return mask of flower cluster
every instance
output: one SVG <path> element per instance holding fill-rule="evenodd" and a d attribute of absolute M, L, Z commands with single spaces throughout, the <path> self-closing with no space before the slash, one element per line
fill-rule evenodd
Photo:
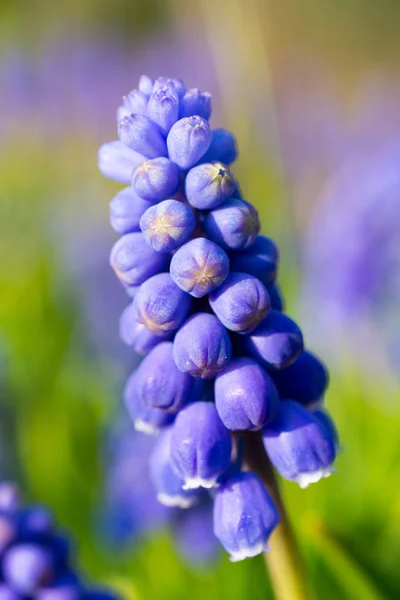
<path fill-rule="evenodd" d="M 70 540 L 65 534 L 56 530 L 52 516 L 46 508 L 39 506 L 21 508 L 16 487 L 7 483 L 1 483 L 0 491 L 0 599 L 5 600 L 33 599 L 38 600 L 116 600 L 116 596 L 106 589 L 92 589 L 84 584 L 71 563 Z"/>
<path fill-rule="evenodd" d="M 185 509 L 198 503 L 205 490 L 210 490 L 214 501 L 214 533 L 234 561 L 255 555 L 267 549 L 268 537 L 280 520 L 277 509 L 258 476 L 242 466 L 241 431 L 261 432 L 268 457 L 281 475 L 304 486 L 330 474 L 336 451 L 336 433 L 327 415 L 316 409 L 327 387 L 327 373 L 320 360 L 304 349 L 302 333 L 296 323 L 282 312 L 282 301 L 276 282 L 278 249 L 272 240 L 260 234 L 260 223 L 257 211 L 243 196 L 230 168 L 237 154 L 234 136 L 227 129 L 210 129 L 211 96 L 196 89 L 187 89 L 179 79 L 141 77 L 138 88 L 129 93 L 117 113 L 119 140 L 101 146 L 98 163 L 104 175 L 128 185 L 111 201 L 111 224 L 121 236 L 111 251 L 110 264 L 133 300 L 123 313 L 120 324 L 121 339 L 145 358 L 131 376 L 125 390 L 125 404 L 135 427 L 142 432 L 160 434 L 150 460 L 150 472 L 160 502 Z"/>

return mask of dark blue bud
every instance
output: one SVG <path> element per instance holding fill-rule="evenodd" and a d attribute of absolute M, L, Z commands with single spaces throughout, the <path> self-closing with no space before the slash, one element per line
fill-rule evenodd
<path fill-rule="evenodd" d="M 209 162 L 218 161 L 228 165 L 235 161 L 238 154 L 234 135 L 228 130 L 221 128 L 212 130 L 212 140 L 209 148 L 201 160 L 205 162 Z"/>
<path fill-rule="evenodd" d="M 263 433 L 264 446 L 272 463 L 283 478 L 299 483 L 300 487 L 305 488 L 311 483 L 318 482 L 321 478 L 328 477 L 332 472 L 332 465 L 336 455 L 335 442 L 330 431 L 310 412 L 295 401 L 290 400 L 280 403 L 278 416 L 273 422 L 265 426 Z"/>
<path fill-rule="evenodd" d="M 44 507 L 40 506 L 32 506 L 25 510 L 20 514 L 19 533 L 24 539 L 36 539 L 48 536 L 53 532 L 54 526 L 54 520 L 50 511 Z"/>
<path fill-rule="evenodd" d="M 209 488 L 215 487 L 220 476 L 229 467 L 232 450 L 232 445 L 230 433 L 223 424 L 213 403 L 199 401 L 188 405 L 177 416 L 171 430 L 171 465 L 176 474 L 184 481 L 184 489 L 195 489 L 199 487 Z"/>
<path fill-rule="evenodd" d="M 169 158 L 178 165 L 180 169 L 185 170 L 189 169 L 193 166 L 200 160 L 207 150 L 211 142 L 211 131 L 208 122 L 200 117 L 196 116 L 181 119 L 172 126 L 167 138 L 167 143 Z"/>
<path fill-rule="evenodd" d="M 166 158 L 160 157 L 143 162 L 138 166 L 134 173 L 132 181 L 132 185 L 138 195 L 145 200 L 152 203 L 156 203 L 167 198 L 175 193 L 178 189 L 180 181 L 179 171 L 177 166 Z"/>
<path fill-rule="evenodd" d="M 137 318 L 137 312 L 132 302 L 131 304 L 126 307 L 121 315 L 119 325 L 119 331 L 120 339 L 134 350 L 137 354 L 144 355 L 148 354 L 153 348 L 161 342 L 171 339 L 173 335 L 173 332 L 167 331 L 161 334 L 157 334 L 147 328 L 144 324 L 139 322 Z"/>
<path fill-rule="evenodd" d="M 128 95 L 124 97 L 122 105 L 118 108 L 117 113 L 117 121 L 120 121 L 123 117 L 128 117 L 133 114 L 138 114 L 143 116 L 147 116 L 147 109 L 148 99 L 145 94 L 138 90 L 134 88 Z"/>
<path fill-rule="evenodd" d="M 130 149 L 118 140 L 103 144 L 99 149 L 98 154 L 98 167 L 101 173 L 108 178 L 126 184 L 130 184 L 134 170 L 144 159 L 142 155 Z"/>
<path fill-rule="evenodd" d="M 122 236 L 114 245 L 111 251 L 110 258 L 110 263 L 122 283 L 135 286 L 140 284 L 153 275 L 164 270 L 168 262 L 167 256 L 156 252 L 148 245 L 142 233 L 134 232 Z"/>
<path fill-rule="evenodd" d="M 211 94 L 207 92 L 201 92 L 198 88 L 193 88 L 186 92 L 181 100 L 180 117 L 188 117 L 196 115 L 206 120 L 210 118 L 212 110 L 211 101 Z"/>
<path fill-rule="evenodd" d="M 158 126 L 146 117 L 141 115 L 131 115 L 128 117 L 123 117 L 118 123 L 118 134 L 121 142 L 133 150 L 148 158 L 155 158 L 159 156 L 167 156 L 167 150 L 165 141 Z"/>
<path fill-rule="evenodd" d="M 263 366 L 269 368 L 282 369 L 293 363 L 303 349 L 303 337 L 299 328 L 296 323 L 284 314 L 277 311 L 271 310 L 267 316 L 253 332 L 243 338 L 243 343 L 247 353 L 257 360 Z"/>
<path fill-rule="evenodd" d="M 232 252 L 230 257 L 231 269 L 239 272 L 248 273 L 258 278 L 264 285 L 269 286 L 275 281 L 279 257 L 278 249 L 275 243 L 269 238 L 260 234 L 255 240 L 253 245 L 249 249 L 242 252 Z"/>
<path fill-rule="evenodd" d="M 237 198 L 231 198 L 204 216 L 204 228 L 209 238 L 224 248 L 232 250 L 244 250 L 250 247 L 255 241 L 260 229 L 260 224 L 258 212 L 252 205 L 245 201 Z"/>
<path fill-rule="evenodd" d="M 48 550 L 37 544 L 30 544 L 19 544 L 12 547 L 5 553 L 2 564 L 2 572 L 5 582 L 23 596 L 34 596 L 36 591 L 51 581 L 54 567 L 52 555 Z"/>
<path fill-rule="evenodd" d="M 166 253 L 176 249 L 189 239 L 195 228 L 196 224 L 196 218 L 192 210 L 184 204 L 176 200 L 169 199 L 149 208 L 144 214 L 140 221 L 140 227 L 149 245 L 157 252 Z"/>
<path fill-rule="evenodd" d="M 155 86 L 149 99 L 147 108 L 148 116 L 152 121 L 158 125 L 162 133 L 166 137 L 173 124 L 178 120 L 179 114 L 179 96 L 174 86 L 170 85 Z"/>
<path fill-rule="evenodd" d="M 141 92 L 148 98 L 149 98 L 152 92 L 153 88 L 153 80 L 149 77 L 145 75 L 142 75 L 139 80 L 138 88 L 140 92 Z"/>
<path fill-rule="evenodd" d="M 330 436 L 333 440 L 335 445 L 336 451 L 340 450 L 339 438 L 338 431 L 335 424 L 333 420 L 326 410 L 323 410 L 322 408 L 318 408 L 312 411 L 313 416 L 318 419 L 320 423 L 328 432 Z"/>
<path fill-rule="evenodd" d="M 183 322 L 186 318 L 191 306 L 191 297 L 180 289 L 173 281 L 169 273 L 160 273 L 150 278 L 142 284 L 134 299 L 134 304 L 136 312 L 136 318 L 138 322 L 143 324 L 151 331 L 158 335 L 175 331 Z"/>
<path fill-rule="evenodd" d="M 189 293 L 196 298 L 200 298 L 206 295 L 223 283 L 229 272 L 229 260 L 225 252 L 216 244 L 205 238 L 196 238 L 183 245 L 172 257 L 170 268 L 171 277 L 180 288 Z"/>
<path fill-rule="evenodd" d="M 271 308 L 278 311 L 282 312 L 284 309 L 284 301 L 280 287 L 276 282 L 268 286 L 268 291 L 270 298 L 271 304 Z"/>
<path fill-rule="evenodd" d="M 185 189 L 186 197 L 189 203 L 196 208 L 202 210 L 208 210 L 216 207 L 229 198 L 236 188 L 236 183 L 231 174 L 228 167 L 217 161 L 212 163 L 206 163 L 193 167 L 188 173 L 185 180 Z"/>
<path fill-rule="evenodd" d="M 141 217 L 149 207 L 149 203 L 138 196 L 132 187 L 126 187 L 116 194 L 110 204 L 110 222 L 113 229 L 121 235 L 141 230 L 139 225 Z"/>
<path fill-rule="evenodd" d="M 271 373 L 281 398 L 294 400 L 306 406 L 310 406 L 322 400 L 324 394 L 328 385 L 328 373 L 325 366 L 315 355 L 308 351 L 303 351 L 298 357 L 295 362 L 282 371 L 276 371 Z"/>
<path fill-rule="evenodd" d="M 139 397 L 137 389 L 136 374 L 136 370 L 130 377 L 127 382 L 124 391 L 124 401 L 126 409 L 136 431 L 150 435 L 157 435 L 160 431 L 168 426 L 173 422 L 175 415 L 162 409 L 152 408 L 145 405 Z"/>
<path fill-rule="evenodd" d="M 216 315 L 225 327 L 233 331 L 244 334 L 252 332 L 266 316 L 270 308 L 270 300 L 267 290 L 260 280 L 253 276 L 243 273 L 230 273 L 224 283 L 210 294 L 209 299 L 211 307 Z"/>
<path fill-rule="evenodd" d="M 248 358 L 240 358 L 231 361 L 225 369 L 217 375 L 215 382 L 215 397 L 216 407 L 223 423 L 229 429 L 234 431 L 245 430 L 255 430 L 259 429 L 272 419 L 277 412 L 279 401 L 277 390 L 271 378 L 257 362 Z"/>
<path fill-rule="evenodd" d="M 251 472 L 241 472 L 231 477 L 216 490 L 214 505 L 214 533 L 229 554 L 231 562 L 236 562 L 259 554 L 268 550 L 268 541 L 271 534 L 280 521 L 279 514 L 272 499 L 264 487 L 258 476 Z"/>
<path fill-rule="evenodd" d="M 175 337 L 174 344 L 174 357 L 176 365 L 181 371 L 186 372 L 195 377 L 200 377 L 204 379 L 211 379 L 229 363 L 231 357 L 232 349 L 230 338 L 226 330 L 214 315 L 206 313 L 197 313 L 185 322 L 183 326 L 179 329 Z"/>

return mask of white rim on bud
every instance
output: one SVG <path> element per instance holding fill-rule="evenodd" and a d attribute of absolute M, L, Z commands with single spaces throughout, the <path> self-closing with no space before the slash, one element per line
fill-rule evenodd
<path fill-rule="evenodd" d="M 186 509 L 191 507 L 196 504 L 197 500 L 196 498 L 190 498 L 178 495 L 173 496 L 163 493 L 158 493 L 157 496 L 157 500 L 162 504 L 167 507 L 177 507 L 181 509 Z"/>
<path fill-rule="evenodd" d="M 142 420 L 138 418 L 134 420 L 133 424 L 135 430 L 141 433 L 143 433 L 147 435 L 151 435 L 155 436 L 159 434 L 160 432 L 160 428 L 152 424 Z"/>
<path fill-rule="evenodd" d="M 201 487 L 204 488 L 209 489 L 213 488 L 218 487 L 217 480 L 216 478 L 212 479 L 203 479 L 200 477 L 195 477 L 186 479 L 182 487 L 183 490 L 188 490 L 197 489 Z"/>
<path fill-rule="evenodd" d="M 230 562 L 237 562 L 249 558 L 253 557 L 261 553 L 269 551 L 270 549 L 267 544 L 267 542 L 263 542 L 261 541 L 253 547 L 246 548 L 241 550 L 237 552 L 230 552 Z"/>
<path fill-rule="evenodd" d="M 334 470 L 330 467 L 325 469 L 321 469 L 310 473 L 302 473 L 294 480 L 298 484 L 301 489 L 307 488 L 310 484 L 315 483 L 321 480 L 321 479 L 330 477 Z"/>

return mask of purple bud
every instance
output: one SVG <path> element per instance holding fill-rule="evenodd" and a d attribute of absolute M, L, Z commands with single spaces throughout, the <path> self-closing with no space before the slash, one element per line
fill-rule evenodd
<path fill-rule="evenodd" d="M 284 310 L 284 300 L 281 291 L 280 286 L 276 283 L 271 284 L 273 285 L 268 286 L 268 292 L 270 297 L 271 305 L 271 309 L 281 312 Z"/>
<path fill-rule="evenodd" d="M 332 464 L 336 456 L 335 442 L 330 431 L 311 413 L 295 401 L 288 400 L 280 403 L 278 416 L 274 421 L 266 426 L 263 431 L 263 439 L 265 448 L 272 463 L 283 478 L 299 483 L 301 489 L 332 474 Z"/>
<path fill-rule="evenodd" d="M 205 500 L 186 511 L 180 513 L 177 521 L 174 527 L 174 539 L 184 560 L 189 562 L 195 566 L 200 565 L 210 564 L 216 557 L 220 548 L 218 541 L 215 536 L 213 530 L 213 505 L 211 500 Z"/>
<path fill-rule="evenodd" d="M 167 145 L 170 160 L 176 163 L 180 169 L 185 170 L 189 169 L 193 166 L 200 160 L 207 150 L 211 142 L 211 131 L 208 122 L 197 116 L 194 116 L 181 119 L 172 126 L 167 138 Z"/>
<path fill-rule="evenodd" d="M 214 505 L 214 533 L 229 554 L 231 562 L 236 562 L 259 554 L 268 550 L 268 539 L 280 520 L 278 512 L 270 496 L 257 475 L 251 472 L 241 472 L 228 479 L 216 491 Z"/>
<path fill-rule="evenodd" d="M 120 121 L 123 117 L 128 117 L 133 114 L 138 114 L 143 116 L 147 116 L 147 109 L 148 99 L 145 94 L 138 90 L 134 88 L 128 95 L 123 98 L 123 104 L 118 108 L 117 113 L 117 121 Z"/>
<path fill-rule="evenodd" d="M 21 536 L 26 537 L 26 536 L 35 537 L 48 536 L 53 532 L 54 524 L 53 516 L 49 510 L 41 506 L 32 506 L 27 509 L 20 515 L 19 532 Z"/>
<path fill-rule="evenodd" d="M 98 167 L 101 173 L 106 177 L 121 183 L 127 184 L 131 184 L 132 175 L 135 168 L 143 161 L 144 157 L 126 146 L 118 140 L 103 144 L 99 149 L 98 154 Z"/>
<path fill-rule="evenodd" d="M 303 337 L 301 332 L 296 323 L 284 314 L 277 311 L 271 310 L 267 316 L 255 330 L 249 335 L 244 337 L 243 341 L 246 351 L 262 365 L 268 368 L 282 369 L 290 365 L 298 356 L 303 349 Z"/>
<path fill-rule="evenodd" d="M 185 85 L 181 79 L 175 78 L 170 78 L 162 76 L 157 78 L 154 83 L 153 91 L 158 91 L 166 87 L 174 89 L 178 95 L 179 98 L 183 97 L 186 91 Z"/>
<path fill-rule="evenodd" d="M 69 581 L 65 578 L 60 578 L 60 581 L 55 582 L 51 587 L 40 588 L 35 596 L 35 600 L 82 600 L 82 590 L 78 582 Z"/>
<path fill-rule="evenodd" d="M 245 430 L 255 430 L 259 429 L 273 418 L 277 412 L 279 400 L 278 393 L 272 380 L 266 372 L 254 360 L 247 358 L 240 358 L 231 361 L 223 371 L 217 375 L 215 383 L 215 397 L 216 407 L 223 423 L 229 429 L 234 431 Z"/>
<path fill-rule="evenodd" d="M 279 256 L 277 246 L 271 239 L 262 235 L 258 235 L 254 243 L 249 249 L 242 252 L 232 252 L 230 257 L 231 265 L 231 269 L 239 272 L 248 273 L 258 278 L 264 285 L 269 286 L 275 281 Z"/>
<path fill-rule="evenodd" d="M 136 374 L 136 379 L 137 393 L 142 403 L 151 408 L 156 408 L 163 409 L 172 413 L 179 411 L 191 398 L 192 387 L 194 382 L 193 378 L 188 374 L 182 372 L 176 367 L 173 356 L 173 342 L 163 342 L 158 345 L 143 359 L 138 368 Z"/>
<path fill-rule="evenodd" d="M 130 377 L 127 382 L 124 391 L 124 403 L 130 418 L 136 431 L 144 433 L 148 435 L 156 435 L 163 429 L 171 424 L 175 417 L 173 414 L 161 409 L 151 408 L 143 404 L 139 397 L 137 390 L 136 375 L 136 370 Z"/>
<path fill-rule="evenodd" d="M 111 251 L 110 258 L 110 264 L 123 284 L 134 285 L 139 285 L 153 275 L 164 270 L 168 264 L 168 260 L 167 256 L 156 252 L 148 245 L 142 233 L 134 232 L 122 236 L 114 245 Z"/>
<path fill-rule="evenodd" d="M 17 533 L 17 529 L 15 520 L 12 515 L 8 514 L 4 514 L 0 513 L 0 553 L 3 553 L 4 551 L 16 537 Z"/>
<path fill-rule="evenodd" d="M 119 327 L 119 332 L 120 338 L 124 343 L 132 348 L 137 354 L 144 355 L 148 354 L 156 345 L 163 341 L 169 340 L 173 335 L 173 333 L 168 331 L 161 334 L 156 334 L 148 329 L 145 325 L 137 320 L 137 312 L 135 307 L 132 302 L 124 310 L 120 318 Z"/>
<path fill-rule="evenodd" d="M 229 131 L 223 128 L 220 128 L 212 130 L 212 140 L 208 150 L 201 160 L 207 162 L 218 161 L 228 165 L 235 161 L 238 153 L 237 150 L 235 136 Z"/>
<path fill-rule="evenodd" d="M 142 75 L 139 80 L 138 88 L 147 98 L 151 95 L 153 88 L 153 82 L 151 78 L 145 75 Z"/>
<path fill-rule="evenodd" d="M 282 371 L 275 371 L 271 373 L 281 398 L 294 400 L 306 406 L 310 406 L 322 400 L 323 396 L 328 385 L 328 372 L 322 362 L 314 355 L 308 351 L 303 351 L 298 357 L 295 362 Z"/>
<path fill-rule="evenodd" d="M 166 253 L 171 251 L 177 248 L 189 239 L 196 226 L 196 218 L 191 209 L 182 203 L 176 200 L 166 200 L 156 205 L 149 208 L 141 219 L 140 226 L 148 244 L 157 252 Z"/>
<path fill-rule="evenodd" d="M 171 466 L 176 473 L 184 482 L 183 489 L 195 489 L 199 487 L 210 488 L 217 485 L 217 480 L 229 466 L 232 452 L 232 444 L 230 434 L 223 424 L 213 403 L 199 401 L 188 405 L 178 414 L 172 427 L 171 438 Z"/>
<path fill-rule="evenodd" d="M 312 411 L 313 415 L 328 432 L 329 436 L 333 439 L 335 446 L 337 452 L 340 448 L 338 431 L 335 424 L 333 420 L 326 410 L 323 410 L 322 408 L 318 408 Z"/>
<path fill-rule="evenodd" d="M 151 331 L 159 335 L 176 330 L 186 318 L 191 306 L 191 297 L 180 289 L 173 281 L 169 273 L 161 273 L 150 278 L 142 284 L 134 299 L 134 304 L 137 315 L 136 317 L 138 322 L 143 324 Z"/>
<path fill-rule="evenodd" d="M 230 273 L 222 285 L 216 290 L 211 293 L 209 299 L 211 307 L 216 315 L 225 327 L 233 331 L 244 334 L 252 332 L 266 316 L 270 306 L 270 302 L 269 295 L 266 288 L 256 277 L 242 273 Z"/>
<path fill-rule="evenodd" d="M 148 158 L 155 158 L 159 156 L 167 156 L 167 150 L 165 141 L 160 130 L 157 125 L 144 116 L 140 115 L 131 115 L 121 119 L 118 123 L 118 134 L 121 142 L 133 150 Z"/>
<path fill-rule="evenodd" d="M 231 198 L 204 216 L 204 228 L 208 236 L 214 241 L 226 249 L 235 250 L 243 250 L 249 248 L 255 241 L 260 229 L 260 224 L 258 212 L 252 205 L 245 201 L 235 198 Z"/>
<path fill-rule="evenodd" d="M 211 104 L 211 94 L 207 92 L 201 92 L 198 88 L 194 88 L 187 91 L 181 100 L 180 118 L 187 117 L 196 115 L 206 120 L 210 118 L 212 109 Z"/>
<path fill-rule="evenodd" d="M 150 476 L 157 493 L 157 499 L 164 505 L 172 507 L 178 507 L 182 509 L 189 508 L 198 502 L 198 493 L 192 490 L 184 490 L 182 487 L 184 483 L 182 479 L 177 475 L 171 467 L 171 427 L 162 433 L 156 443 L 150 457 Z"/>
<path fill-rule="evenodd" d="M 183 245 L 172 257 L 170 268 L 171 277 L 180 288 L 189 293 L 196 298 L 200 298 L 206 295 L 223 283 L 229 272 L 229 260 L 225 252 L 216 244 L 205 238 L 196 238 Z"/>
<path fill-rule="evenodd" d="M 169 84 L 160 86 L 155 85 L 148 102 L 148 117 L 159 126 L 162 133 L 166 136 L 174 123 L 178 120 L 179 114 L 179 96 L 173 85 L 167 85 Z"/>
<path fill-rule="evenodd" d="M 146 161 L 139 165 L 134 173 L 132 183 L 133 188 L 140 197 L 149 202 L 156 203 L 167 198 L 175 193 L 178 189 L 180 181 L 179 171 L 177 166 L 166 158 L 160 157 Z"/>
<path fill-rule="evenodd" d="M 53 576 L 53 560 L 51 554 L 44 548 L 36 544 L 20 544 L 14 546 L 7 551 L 3 559 L 2 569 L 5 582 L 12 587 L 23 596 L 30 596 L 34 595 L 37 589 L 50 582 Z"/>
<path fill-rule="evenodd" d="M 132 187 L 126 187 L 116 194 L 110 204 L 110 222 L 113 229 L 120 235 L 137 231 L 141 231 L 139 226 L 140 218 L 149 207 L 149 203 L 139 197 L 135 192 Z"/>
<path fill-rule="evenodd" d="M 204 379 L 211 379 L 229 363 L 232 351 L 230 338 L 226 330 L 214 315 L 206 313 L 198 313 L 186 321 L 176 334 L 174 342 L 174 357 L 177 367 L 182 371 L 190 374 L 195 377 L 200 377 Z"/>
<path fill-rule="evenodd" d="M 229 198 L 236 188 L 236 183 L 231 174 L 228 167 L 219 162 L 201 164 L 192 168 L 188 173 L 185 180 L 185 191 L 188 202 L 197 209 L 204 210 L 208 210 L 216 207 Z"/>

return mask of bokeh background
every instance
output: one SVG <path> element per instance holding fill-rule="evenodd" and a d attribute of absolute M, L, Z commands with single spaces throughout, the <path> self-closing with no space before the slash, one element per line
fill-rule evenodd
<path fill-rule="evenodd" d="M 0 477 L 19 481 L 26 499 L 50 504 L 59 522 L 75 534 L 83 567 L 89 576 L 112 584 L 129 600 L 203 598 L 234 600 L 272 598 L 261 557 L 233 565 L 196 536 L 179 535 L 173 515 L 136 508 L 147 498 L 147 473 L 139 459 L 146 453 L 127 426 L 120 399 L 123 381 L 137 360 L 118 341 L 118 317 L 127 300 L 107 263 L 114 236 L 108 224 L 108 203 L 119 187 L 103 179 L 97 171 L 97 146 L 115 136 L 115 109 L 122 95 L 135 87 L 140 74 L 176 76 L 213 94 L 213 125 L 231 128 L 237 136 L 240 154 L 235 170 L 246 196 L 261 212 L 264 232 L 278 241 L 282 252 L 280 279 L 289 314 L 302 323 L 308 346 L 320 353 L 331 369 L 331 383 L 325 402 L 338 424 L 343 450 L 334 476 L 302 492 L 289 483 L 283 490 L 317 598 L 353 600 L 396 599 L 400 597 L 400 47 L 398 32 L 400 5 L 396 0 L 280 0 L 181 0 L 87 0 L 66 2 L 2 0 L 0 12 Z"/>

